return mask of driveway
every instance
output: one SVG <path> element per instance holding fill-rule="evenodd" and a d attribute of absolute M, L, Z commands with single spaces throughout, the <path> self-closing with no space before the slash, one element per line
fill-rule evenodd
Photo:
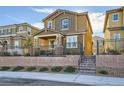
<path fill-rule="evenodd" d="M 87 85 L 80 84 L 70 83 L 60 82 L 52 81 L 42 80 L 28 79 L 21 79 L 7 78 L 0 78 L 0 86 L 85 86 Z"/>

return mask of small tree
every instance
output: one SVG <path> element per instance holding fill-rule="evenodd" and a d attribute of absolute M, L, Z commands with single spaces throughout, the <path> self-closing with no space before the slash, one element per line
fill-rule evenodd
<path fill-rule="evenodd" d="M 27 48 L 28 48 L 28 52 L 31 56 L 32 55 L 32 51 L 33 43 L 31 39 L 31 37 L 28 37 L 26 41 L 25 42 L 24 46 Z"/>
<path fill-rule="evenodd" d="M 5 54 L 7 51 L 7 41 L 3 41 L 5 42 L 0 42 L 0 46 L 2 46 L 1 49 L 1 55 Z"/>

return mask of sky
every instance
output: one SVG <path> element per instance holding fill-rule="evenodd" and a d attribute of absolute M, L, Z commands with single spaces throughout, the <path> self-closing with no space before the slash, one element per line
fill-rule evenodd
<path fill-rule="evenodd" d="M 24 6 L 4 6 L 2 7 L 1 5 L 0 10 L 0 26 L 4 25 L 15 24 L 22 23 L 26 22 L 42 29 L 44 26 L 43 22 L 42 24 L 42 19 L 49 15 L 49 14 L 53 12 L 57 9 L 63 9 L 79 12 L 79 13 L 82 12 L 88 12 L 90 19 L 91 24 L 93 29 L 93 35 L 96 36 L 102 36 L 103 38 L 103 30 L 105 15 L 105 11 L 108 10 L 119 8 L 121 6 L 26 6 L 28 7 Z"/>

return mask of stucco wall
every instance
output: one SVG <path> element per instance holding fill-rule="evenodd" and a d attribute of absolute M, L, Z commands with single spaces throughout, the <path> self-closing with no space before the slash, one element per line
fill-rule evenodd
<path fill-rule="evenodd" d="M 77 55 L 67 55 L 69 56 L 59 57 L 0 57 L 0 66 L 77 66 L 78 64 L 79 56 Z"/>

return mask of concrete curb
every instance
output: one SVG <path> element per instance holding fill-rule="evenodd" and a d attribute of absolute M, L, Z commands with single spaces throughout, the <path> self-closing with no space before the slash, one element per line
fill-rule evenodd
<path fill-rule="evenodd" d="M 45 80 L 54 81 L 66 82 L 73 83 L 85 84 L 90 85 L 116 85 L 120 86 L 124 85 L 124 78 L 107 77 L 97 76 L 84 75 L 76 74 L 67 74 L 51 73 L 43 73 L 39 72 L 41 73 L 37 72 L 11 72 L 1 71 L 0 74 L 0 78 L 5 78 L 3 77 L 10 78 L 16 78 L 31 79 Z"/>

